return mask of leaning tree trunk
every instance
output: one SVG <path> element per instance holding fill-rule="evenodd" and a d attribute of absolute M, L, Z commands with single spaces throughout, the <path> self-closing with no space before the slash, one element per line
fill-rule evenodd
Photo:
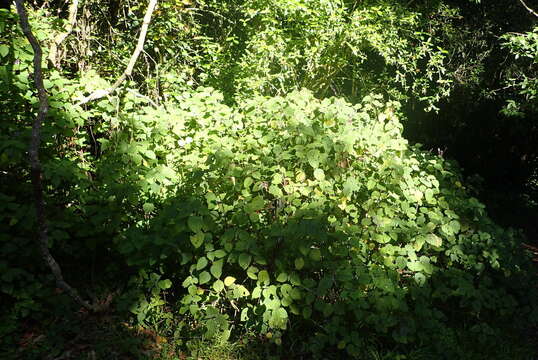
<path fill-rule="evenodd" d="M 46 118 L 48 111 L 48 97 L 43 83 L 42 62 L 42 50 L 39 43 L 33 34 L 29 23 L 27 14 L 23 4 L 23 0 L 15 0 L 17 12 L 19 16 L 21 28 L 24 34 L 33 48 L 34 56 L 33 60 L 34 66 L 34 81 L 38 93 L 39 105 L 38 113 L 33 122 L 31 136 L 29 151 L 29 158 L 31 177 L 38 230 L 37 242 L 42 258 L 52 271 L 58 287 L 64 291 L 74 299 L 77 303 L 90 310 L 95 311 L 96 307 L 81 298 L 77 291 L 64 280 L 60 266 L 52 256 L 48 247 L 48 235 L 47 222 L 43 192 L 42 175 L 42 168 L 39 156 L 39 152 L 41 140 L 41 127 Z"/>

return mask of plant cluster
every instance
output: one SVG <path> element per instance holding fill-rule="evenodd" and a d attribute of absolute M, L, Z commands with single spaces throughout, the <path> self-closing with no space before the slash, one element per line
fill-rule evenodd
<path fill-rule="evenodd" d="M 377 334 L 378 340 L 401 343 L 431 341 L 460 323 L 485 337 L 494 334 L 501 319 L 510 320 L 522 310 L 514 277 L 521 277 L 525 265 L 516 254 L 517 234 L 494 226 L 485 214 L 483 205 L 465 192 L 457 168 L 441 158 L 425 154 L 401 138 L 401 126 L 397 118 L 398 104 L 381 102 L 379 97 L 366 97 L 361 104 L 352 106 L 339 99 L 315 100 L 307 90 L 273 98 L 255 97 L 233 110 L 220 103 L 221 95 L 207 88 L 184 96 L 179 112 L 167 122 L 150 113 L 146 118 L 153 130 L 149 140 L 146 126 L 125 128 L 131 139 L 131 148 L 112 161 L 120 168 L 133 170 L 132 177 L 139 179 L 138 209 L 151 217 L 118 237 L 118 248 L 132 265 L 164 270 L 173 282 L 161 281 L 160 288 L 172 287 L 180 293 L 179 313 L 190 315 L 208 338 L 242 325 L 269 335 L 278 345 L 286 329 L 292 332 L 314 327 L 317 334 L 303 345 L 314 353 L 332 346 L 358 356 L 366 340 L 360 334 Z"/>

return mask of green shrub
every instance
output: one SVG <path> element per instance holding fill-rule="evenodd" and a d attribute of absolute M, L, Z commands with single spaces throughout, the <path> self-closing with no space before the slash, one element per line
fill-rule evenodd
<path fill-rule="evenodd" d="M 337 98 L 318 101 L 307 90 L 276 98 L 257 97 L 233 109 L 221 104 L 221 96 L 210 89 L 185 94 L 178 107 L 167 114 L 152 111 L 131 117 L 106 147 L 117 149 L 104 156 L 99 165 L 115 178 L 106 186 L 116 194 L 130 194 L 119 201 L 125 205 L 131 198 L 132 216 L 141 219 L 114 240 L 131 265 L 160 272 L 174 281 L 161 284 L 163 289 L 171 287 L 179 297 L 179 313 L 188 314 L 209 338 L 240 325 L 265 334 L 278 344 L 290 333 L 303 338 L 306 349 L 313 352 L 334 347 L 353 355 L 359 354 L 370 340 L 391 344 L 434 342 L 454 329 L 469 331 L 479 340 L 497 333 L 503 324 L 531 311 L 515 278 L 524 279 L 527 259 L 518 249 L 519 234 L 499 228 L 489 220 L 481 203 L 467 194 L 456 165 L 411 146 L 402 138 L 397 103 L 385 103 L 377 96 L 367 96 L 361 104 L 353 106 Z"/>

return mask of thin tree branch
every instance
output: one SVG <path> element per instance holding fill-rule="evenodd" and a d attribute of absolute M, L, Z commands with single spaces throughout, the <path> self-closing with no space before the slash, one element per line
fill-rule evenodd
<path fill-rule="evenodd" d="M 52 271 L 58 287 L 63 290 L 74 299 L 78 303 L 89 310 L 93 311 L 97 309 L 81 298 L 77 291 L 68 284 L 63 278 L 61 268 L 51 254 L 48 248 L 48 231 L 43 192 L 41 163 L 39 159 L 39 151 L 41 139 L 41 127 L 47 115 L 49 106 L 48 101 L 48 97 L 43 83 L 42 64 L 42 50 L 38 41 L 33 34 L 29 23 L 27 14 L 23 4 L 23 0 L 15 0 L 17 11 L 19 15 L 20 23 L 23 32 L 33 49 L 34 55 L 34 81 L 38 92 L 39 106 L 38 114 L 33 123 L 29 151 L 29 159 L 31 171 L 31 178 L 34 195 L 34 199 L 38 229 L 38 235 L 37 239 L 40 252 L 43 259 Z"/>
<path fill-rule="evenodd" d="M 124 72 L 115 82 L 110 88 L 97 90 L 88 96 L 80 100 L 76 105 L 81 105 L 104 97 L 109 95 L 116 91 L 118 88 L 132 72 L 138 58 L 143 49 L 148 28 L 152 15 L 157 3 L 157 0 L 150 0 L 143 20 L 137 45 Z"/>
<path fill-rule="evenodd" d="M 538 13 L 532 9 L 528 6 L 527 5 L 524 1 L 525 0 L 519 0 L 520 2 L 527 10 L 528 11 L 533 15 L 537 17 L 538 17 Z"/>
<path fill-rule="evenodd" d="M 60 59 L 58 55 L 58 48 L 63 41 L 70 35 L 73 30 L 76 23 L 78 8 L 79 0 L 73 0 L 69 8 L 68 24 L 65 32 L 58 34 L 54 40 L 51 46 L 49 54 L 49 59 L 53 65 L 57 68 L 60 66 Z"/>

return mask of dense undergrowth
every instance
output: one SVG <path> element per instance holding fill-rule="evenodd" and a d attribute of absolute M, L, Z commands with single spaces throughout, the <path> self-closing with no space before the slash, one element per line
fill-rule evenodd
<path fill-rule="evenodd" d="M 422 8 L 429 21 L 414 7 L 376 2 L 350 5 L 321 1 L 162 3 L 157 15 L 147 41 L 146 65 L 115 94 L 81 106 L 78 101 L 94 91 L 111 86 L 106 77 L 123 71 L 113 61 L 129 54 L 133 29 L 140 24 L 130 19 L 141 11 L 140 5 L 122 7 L 130 12 L 107 35 L 91 15 L 100 5 L 87 0 L 78 24 L 85 38 L 64 45 L 74 56 L 62 58 L 57 68 L 48 61 L 44 79 L 51 109 L 42 130 L 42 164 L 51 251 L 63 268 L 65 278 L 102 309 L 97 315 L 78 308 L 55 284 L 42 263 L 35 243 L 36 223 L 26 157 L 32 124 L 38 104 L 31 79 L 33 52 L 18 29 L 16 13 L 0 10 L 0 31 L 10 35 L 0 40 L 0 173 L 0 264 L 2 300 L 0 349 L 6 358 L 51 359 L 69 358 L 256 359 L 260 358 L 381 359 L 532 359 L 535 354 L 537 310 L 536 273 L 529 253 L 522 248 L 523 232 L 495 224 L 456 162 L 409 142 L 402 135 L 408 111 L 399 103 L 416 100 L 423 108 L 440 109 L 457 82 L 480 83 L 480 72 L 473 63 L 457 60 L 457 9 L 441 2 Z M 504 113 L 534 111 L 534 86 L 524 65 L 511 71 L 524 74 L 510 79 L 514 91 L 502 100 Z M 31 13 L 32 28 L 45 50 L 65 25 L 50 14 L 55 5 L 47 4 Z M 526 57 L 533 50 L 532 32 L 503 40 Z M 469 41 L 465 45 L 481 56 L 482 45 Z M 526 186 L 533 188 L 534 177 L 526 176 Z"/>

